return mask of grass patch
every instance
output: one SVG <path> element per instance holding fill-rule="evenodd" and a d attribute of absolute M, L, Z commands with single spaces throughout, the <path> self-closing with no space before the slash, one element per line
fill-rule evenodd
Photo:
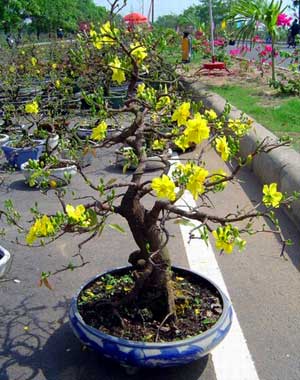
<path fill-rule="evenodd" d="M 283 97 L 265 92 L 258 88 L 238 86 L 225 85 L 220 87 L 211 86 L 212 91 L 218 94 L 224 98 L 230 103 L 239 109 L 244 112 L 271 131 L 279 137 L 286 135 L 290 135 L 293 139 L 293 147 L 300 152 L 300 98 L 290 97 Z"/>

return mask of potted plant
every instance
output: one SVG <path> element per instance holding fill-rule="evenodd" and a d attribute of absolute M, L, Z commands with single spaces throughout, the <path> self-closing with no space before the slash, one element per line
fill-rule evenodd
<path fill-rule="evenodd" d="M 9 135 L 1 133 L 0 134 L 0 147 L 5 144 L 9 141 Z"/>
<path fill-rule="evenodd" d="M 138 249 L 128 255 L 129 267 L 112 270 L 100 274 L 81 286 L 72 300 L 69 313 L 72 329 L 83 344 L 96 350 L 106 357 L 116 360 L 127 367 L 169 366 L 187 363 L 205 355 L 224 339 L 231 326 L 232 310 L 228 300 L 221 290 L 207 278 L 187 270 L 173 267 L 168 250 L 169 233 L 168 223 L 174 221 L 191 225 L 191 235 L 207 241 L 211 233 L 218 250 L 230 253 L 236 248 L 242 250 L 246 243 L 242 234 L 254 234 L 253 223 L 256 218 L 267 217 L 275 226 L 275 233 L 282 237 L 273 209 L 291 202 L 294 198 L 281 193 L 275 183 L 263 186 L 262 200 L 251 209 L 237 209 L 224 216 L 208 207 L 210 194 L 225 191 L 227 182 L 233 182 L 237 174 L 259 154 L 266 154 L 287 142 L 264 141 L 256 146 L 246 160 L 239 157 L 239 142 L 252 125 L 246 117 L 235 120 L 228 119 L 228 106 L 223 114 L 218 116 L 213 110 L 205 110 L 201 103 L 192 102 L 186 93 L 178 90 L 178 79 L 174 72 L 174 79 L 165 90 L 164 82 L 154 92 L 146 82 L 136 91 L 139 70 L 144 66 L 151 67 L 152 62 L 164 62 L 155 49 L 162 36 L 152 36 L 126 32 L 109 21 L 99 28 L 91 30 L 91 37 L 85 41 L 86 49 L 93 50 L 87 56 L 97 56 L 106 73 L 122 82 L 129 76 L 128 99 L 121 108 L 115 110 L 103 104 L 105 117 L 93 129 L 90 138 L 93 148 L 101 153 L 100 157 L 104 157 L 121 144 L 134 148 L 136 170 L 129 176 L 112 177 L 107 173 L 94 180 L 83 170 L 79 169 L 87 191 L 76 201 L 66 195 L 68 191 L 57 191 L 58 202 L 51 211 L 42 211 L 41 206 L 33 209 L 33 221 L 22 230 L 26 232 L 26 243 L 30 245 L 42 245 L 57 241 L 59 237 L 69 234 L 89 234 L 80 245 L 82 259 L 84 244 L 102 234 L 104 227 L 123 232 L 123 227 L 109 220 L 113 214 L 126 220 Z M 182 162 L 164 159 L 164 167 L 150 177 L 146 172 L 147 156 L 146 143 L 156 146 L 163 140 L 159 154 L 168 151 L 170 145 L 174 144 L 184 150 L 195 144 L 201 147 L 199 153 L 190 159 Z M 205 154 L 212 146 L 225 162 L 231 161 L 233 166 L 232 172 L 210 170 L 205 167 Z M 182 207 L 178 202 L 186 192 L 190 192 L 199 205 Z M 123 127 L 110 134 L 106 133 L 111 120 L 125 119 Z M 48 270 L 41 275 L 40 283 L 48 286 L 52 272 Z M 9 216 L 14 219 L 14 208 L 10 208 Z M 74 269 L 74 265 L 70 264 L 63 270 Z M 99 254 L 103 253 L 99 243 Z"/>
<path fill-rule="evenodd" d="M 14 140 L 9 140 L 8 142 L 1 146 L 1 148 L 3 151 L 6 159 L 10 165 L 19 169 L 20 169 L 22 164 L 30 159 L 38 159 L 42 153 L 44 149 L 43 142 L 42 140 L 38 140 L 34 141 L 27 136 L 23 135 L 23 138 L 17 138 Z"/>
<path fill-rule="evenodd" d="M 12 257 L 9 251 L 3 247 L 1 245 L 0 247 L 0 278 L 5 276 L 4 275 L 9 271 L 11 265 L 12 259 Z"/>
<path fill-rule="evenodd" d="M 77 168 L 74 162 L 69 160 L 64 159 L 60 159 L 56 156 L 45 153 L 40 156 L 39 160 L 30 159 L 21 165 L 21 170 L 24 176 L 26 181 L 30 187 L 36 186 L 44 188 L 52 187 L 54 188 L 62 186 L 69 184 L 72 178 L 77 172 Z"/>

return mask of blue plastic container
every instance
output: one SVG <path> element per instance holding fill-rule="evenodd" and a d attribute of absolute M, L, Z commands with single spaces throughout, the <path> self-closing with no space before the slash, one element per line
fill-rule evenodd
<path fill-rule="evenodd" d="M 18 148 L 12 147 L 10 142 L 8 142 L 1 147 L 5 155 L 6 159 L 10 165 L 18 169 L 20 169 L 22 164 L 31 159 L 37 160 L 40 156 L 42 153 L 44 149 L 44 145 L 37 145 L 33 147 Z"/>

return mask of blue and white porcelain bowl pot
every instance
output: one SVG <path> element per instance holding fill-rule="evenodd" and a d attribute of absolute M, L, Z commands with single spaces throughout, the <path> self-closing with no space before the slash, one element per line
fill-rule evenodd
<path fill-rule="evenodd" d="M 0 247 L 0 278 L 4 276 L 9 270 L 11 265 L 12 259 L 12 257 L 9 251 L 3 247 L 1 245 Z"/>
<path fill-rule="evenodd" d="M 84 345 L 97 351 L 104 357 L 117 361 L 123 366 L 128 367 L 168 367 L 186 364 L 205 356 L 219 344 L 225 337 L 229 331 L 232 323 L 232 308 L 229 300 L 219 288 L 219 287 L 203 276 L 191 271 L 180 268 L 173 268 L 180 276 L 189 273 L 207 283 L 216 288 L 220 295 L 223 303 L 223 311 L 219 319 L 213 327 L 201 334 L 190 338 L 179 341 L 160 343 L 149 343 L 128 340 L 106 334 L 86 324 L 79 313 L 77 305 L 79 295 L 83 289 L 87 287 L 98 278 L 108 273 L 111 274 L 129 269 L 129 268 L 119 268 L 96 276 L 81 287 L 73 298 L 71 302 L 69 313 L 70 323 L 74 333 Z"/>

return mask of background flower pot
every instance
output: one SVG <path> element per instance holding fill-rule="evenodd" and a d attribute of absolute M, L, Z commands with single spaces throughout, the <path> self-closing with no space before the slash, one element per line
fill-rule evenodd
<path fill-rule="evenodd" d="M 91 165 L 93 160 L 95 157 L 93 152 L 89 150 L 90 151 L 86 151 L 83 149 L 81 149 L 77 151 L 77 156 L 75 159 L 81 167 L 85 167 Z M 74 160 L 74 157 L 73 157 L 68 149 L 64 149 L 61 153 L 61 158 L 67 160 Z"/>
<path fill-rule="evenodd" d="M 55 135 L 50 136 L 47 138 L 41 140 L 33 138 L 31 138 L 33 142 L 34 142 L 40 145 L 43 145 L 43 151 L 46 151 L 46 145 L 47 143 L 48 150 L 51 151 L 55 148 L 56 148 L 59 142 L 59 135 L 55 134 Z"/>
<path fill-rule="evenodd" d="M 43 145 L 37 145 L 34 147 L 15 148 L 10 145 L 10 141 L 1 147 L 5 155 L 6 159 L 10 165 L 20 169 L 22 164 L 29 160 L 29 159 L 33 159 L 37 160 L 39 158 L 43 151 L 44 147 Z"/>
<path fill-rule="evenodd" d="M 105 97 L 110 107 L 114 108 L 112 109 L 117 109 L 121 108 L 124 104 L 124 102 L 127 98 L 127 94 L 126 93 L 118 92 L 111 92 L 109 96 Z"/>
<path fill-rule="evenodd" d="M 98 278 L 108 273 L 112 274 L 117 273 L 127 273 L 129 267 L 124 268 L 119 268 L 97 276 L 90 280 L 80 288 L 72 299 L 69 313 L 70 323 L 75 334 L 83 344 L 97 351 L 105 357 L 118 361 L 122 365 L 136 367 L 165 367 L 176 366 L 186 364 L 205 356 L 223 340 L 229 331 L 232 321 L 232 308 L 229 301 L 222 291 L 213 283 L 208 279 L 194 272 L 180 268 L 172 268 L 179 276 L 192 275 L 195 280 L 213 287 L 217 290 L 221 297 L 223 305 L 223 311 L 220 318 L 212 328 L 201 334 L 185 340 L 161 343 L 147 343 L 127 340 L 106 334 L 86 324 L 79 313 L 77 305 L 79 295 L 83 289 L 87 287 Z"/>
<path fill-rule="evenodd" d="M 9 136 L 5 134 L 0 133 L 0 147 L 5 144 L 9 141 Z"/>
<path fill-rule="evenodd" d="M 4 247 L 0 246 L 0 278 L 4 276 L 9 270 L 11 265 L 12 259 L 12 257 L 8 250 L 7 251 Z"/>
<path fill-rule="evenodd" d="M 54 181 L 58 184 L 56 185 L 59 186 L 66 185 L 65 173 L 71 176 L 72 178 L 76 173 L 77 175 L 77 168 L 75 165 L 69 164 L 68 166 L 57 168 L 50 169 L 50 176 L 47 178 L 50 183 L 50 181 Z M 30 179 L 35 170 L 28 168 L 28 162 L 26 162 L 21 165 L 21 169 L 27 183 Z M 40 185 L 44 178 L 44 177 L 39 178 L 38 176 L 35 180 L 37 186 Z M 68 160 L 62 160 L 63 163 L 68 164 Z"/>

